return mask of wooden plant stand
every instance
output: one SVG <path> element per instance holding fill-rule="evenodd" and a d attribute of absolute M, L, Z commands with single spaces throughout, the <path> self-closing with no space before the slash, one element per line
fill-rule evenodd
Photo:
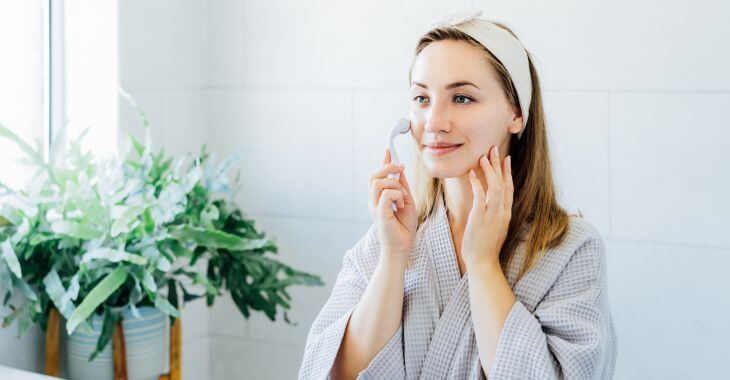
<path fill-rule="evenodd" d="M 60 333 L 60 319 L 59 314 L 56 308 L 51 308 L 48 321 L 46 334 L 45 361 L 45 375 L 60 377 L 59 355 L 60 347 L 59 335 Z M 171 327 L 170 335 L 169 364 L 170 369 L 169 373 L 160 375 L 158 380 L 181 380 L 181 318 L 176 318 Z M 127 374 L 126 353 L 122 323 L 118 321 L 113 334 L 112 343 L 114 370 L 114 380 L 127 380 Z"/>

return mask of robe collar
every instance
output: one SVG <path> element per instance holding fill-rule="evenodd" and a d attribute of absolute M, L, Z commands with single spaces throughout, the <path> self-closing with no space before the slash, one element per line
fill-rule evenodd
<path fill-rule="evenodd" d="M 455 247 L 447 214 L 443 192 L 441 191 L 436 203 L 434 212 L 429 223 L 429 228 L 426 237 L 430 244 L 430 255 L 439 281 L 437 282 L 440 286 L 439 305 L 440 314 L 453 295 L 460 287 L 468 285 L 468 270 L 461 276 L 456 255 Z"/>

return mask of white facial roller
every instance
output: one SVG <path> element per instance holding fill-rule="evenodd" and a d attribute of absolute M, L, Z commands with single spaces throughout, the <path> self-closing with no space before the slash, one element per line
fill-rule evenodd
<path fill-rule="evenodd" d="M 396 125 L 392 129 L 389 136 L 389 147 L 391 158 L 391 163 L 395 165 L 400 163 L 397 153 L 394 146 L 394 139 L 400 134 L 404 134 L 409 132 L 410 128 L 410 122 L 406 119 L 399 119 Z M 399 180 L 399 173 L 392 173 L 387 175 L 389 178 L 393 178 Z M 391 206 L 391 207 L 395 213 L 398 209 L 395 201 Z"/>

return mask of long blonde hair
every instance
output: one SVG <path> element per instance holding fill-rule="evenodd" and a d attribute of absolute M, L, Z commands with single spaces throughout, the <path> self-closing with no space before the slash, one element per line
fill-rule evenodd
<path fill-rule="evenodd" d="M 506 238 L 500 253 L 500 262 L 502 269 L 506 272 L 520 242 L 526 241 L 525 256 L 516 279 L 520 278 L 529 271 L 546 248 L 551 248 L 560 244 L 568 230 L 569 217 L 566 211 L 558 204 L 549 153 L 545 118 L 538 76 L 531 57 L 528 51 L 528 58 L 532 84 L 532 98 L 526 127 L 520 139 L 513 133 L 510 139 L 510 152 L 512 165 L 514 188 L 514 197 L 511 220 Z M 444 40 L 464 41 L 482 50 L 488 60 L 496 70 L 506 96 L 515 110 L 520 110 L 519 100 L 509 74 L 501 62 L 481 44 L 466 34 L 456 29 L 445 27 L 431 30 L 420 38 L 416 48 L 414 60 L 429 43 Z M 417 154 L 415 158 L 414 187 L 414 196 L 418 213 L 418 224 L 420 225 L 434 212 L 436 201 L 442 196 L 444 180 L 427 175 L 423 162 Z M 516 37 L 515 33 L 501 23 L 494 23 L 509 32 Z M 409 72 L 409 85 L 410 85 L 413 63 Z"/>

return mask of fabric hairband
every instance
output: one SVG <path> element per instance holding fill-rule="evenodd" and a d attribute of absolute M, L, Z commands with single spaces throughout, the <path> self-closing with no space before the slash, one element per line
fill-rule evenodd
<path fill-rule="evenodd" d="M 526 50 L 520 41 L 507 31 L 481 16 L 481 9 L 449 15 L 442 20 L 431 25 L 431 29 L 440 28 L 454 28 L 472 37 L 487 49 L 504 65 L 510 76 L 517 92 L 523 118 L 523 128 L 518 134 L 518 140 L 522 136 L 528 121 L 532 89 L 528 58 Z"/>

